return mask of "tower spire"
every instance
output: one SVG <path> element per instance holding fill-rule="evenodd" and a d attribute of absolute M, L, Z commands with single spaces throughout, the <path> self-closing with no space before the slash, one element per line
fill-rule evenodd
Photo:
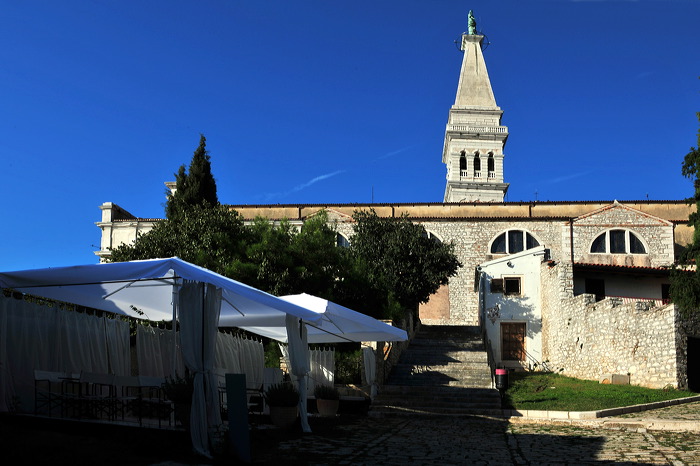
<path fill-rule="evenodd" d="M 442 160 L 447 165 L 447 181 L 444 202 L 502 202 L 509 185 L 503 182 L 503 150 L 508 134 L 508 129 L 500 124 L 502 110 L 497 106 L 484 59 L 481 46 L 484 36 L 477 32 L 473 12 L 469 11 L 468 31 L 462 35 L 461 47 L 463 58 L 455 101 L 450 110 L 446 132 Z"/>

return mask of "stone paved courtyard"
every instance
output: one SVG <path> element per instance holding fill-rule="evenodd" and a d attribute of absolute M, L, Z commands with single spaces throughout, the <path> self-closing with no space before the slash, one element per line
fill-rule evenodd
<path fill-rule="evenodd" d="M 259 431 L 261 441 L 253 451 L 255 464 L 268 464 L 283 460 L 289 464 L 330 465 L 400 465 L 413 464 L 434 465 L 457 464 L 598 464 L 602 463 L 669 464 L 700 464 L 700 434 L 696 432 L 651 431 L 646 429 L 606 428 L 591 426 L 563 425 L 559 423 L 509 423 L 504 420 L 475 417 L 421 417 L 411 418 L 359 418 L 353 423 L 337 426 L 330 431 L 319 429 L 312 434 L 298 434 L 285 438 L 272 430 L 268 439 Z M 700 402 L 634 414 L 636 418 L 673 419 L 682 418 L 687 421 L 700 422 Z"/>

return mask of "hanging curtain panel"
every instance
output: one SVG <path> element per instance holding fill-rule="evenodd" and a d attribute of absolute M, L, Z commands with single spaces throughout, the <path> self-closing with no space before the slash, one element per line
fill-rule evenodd
<path fill-rule="evenodd" d="M 130 370 L 128 323 L 60 309 L 56 306 L 41 305 L 0 295 L 0 369 L 2 373 L 0 380 L 0 412 L 15 409 L 21 412 L 31 412 L 34 408 L 34 370 L 38 370 L 78 374 L 82 371 L 104 373 Z"/>
<path fill-rule="evenodd" d="M 185 372 L 185 368 L 180 351 L 173 355 L 173 331 L 166 329 L 162 329 L 145 325 L 138 325 L 137 330 L 136 347 L 137 351 L 138 371 L 139 375 L 158 377 L 172 376 L 173 358 L 177 359 L 176 368 L 177 375 L 183 376 Z"/>
<path fill-rule="evenodd" d="M 308 389 L 309 395 L 312 395 L 316 386 L 321 385 L 334 385 L 335 359 L 335 353 L 333 349 L 329 348 L 325 348 L 323 349 L 315 349 L 310 351 L 310 371 L 309 375 L 310 381 Z"/>

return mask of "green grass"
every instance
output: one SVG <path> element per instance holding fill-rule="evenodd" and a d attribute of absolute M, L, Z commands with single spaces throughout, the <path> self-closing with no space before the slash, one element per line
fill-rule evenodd
<path fill-rule="evenodd" d="M 617 385 L 601 384 L 595 381 L 581 380 L 552 373 L 532 372 L 524 372 L 514 373 L 509 374 L 509 388 L 506 393 L 506 405 L 513 409 L 526 410 L 590 411 L 648 403 L 697 395 L 693 392 L 671 389 L 652 389 L 631 385 Z"/>

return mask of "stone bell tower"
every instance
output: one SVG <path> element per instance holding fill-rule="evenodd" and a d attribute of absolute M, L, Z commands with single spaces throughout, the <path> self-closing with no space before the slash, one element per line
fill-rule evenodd
<path fill-rule="evenodd" d="M 504 148 L 508 135 L 508 128 L 500 125 L 502 110 L 496 104 L 482 51 L 484 36 L 477 33 L 473 13 L 469 11 L 469 31 L 462 35 L 461 48 L 463 52 L 463 59 L 455 102 L 450 110 L 446 130 L 442 160 L 447 166 L 447 182 L 443 202 L 502 202 L 509 185 L 504 183 L 503 170 Z"/>

